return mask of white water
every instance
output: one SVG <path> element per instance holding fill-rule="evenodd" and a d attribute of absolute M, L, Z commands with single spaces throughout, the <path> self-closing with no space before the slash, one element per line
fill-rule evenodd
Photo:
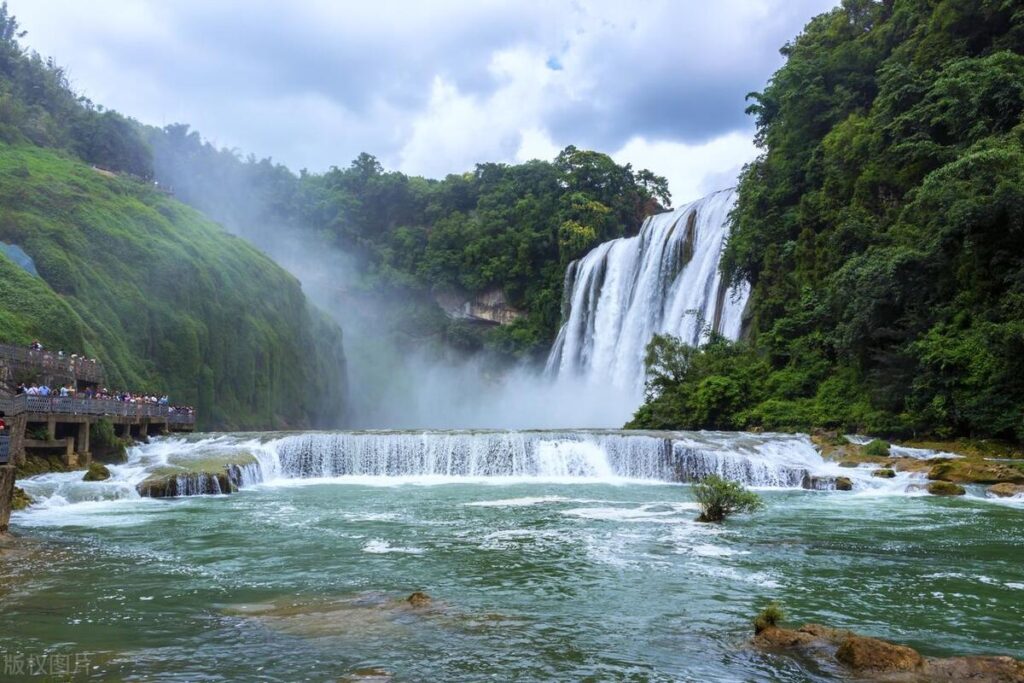
<path fill-rule="evenodd" d="M 102 482 L 83 482 L 81 472 L 47 474 L 18 482 L 36 501 L 35 511 L 61 508 L 74 504 L 141 499 L 135 487 L 155 472 L 177 475 L 177 491 L 183 495 L 222 493 L 215 476 L 196 473 L 215 471 L 216 467 L 231 468 L 231 480 L 243 488 L 259 485 L 285 486 L 324 483 L 381 486 L 410 484 L 431 485 L 461 482 L 490 483 L 528 482 L 545 483 L 675 483 L 696 481 L 713 474 L 759 488 L 830 488 L 836 476 L 852 477 L 856 490 L 873 495 L 905 492 L 914 477 L 902 474 L 892 481 L 872 477 L 870 468 L 843 469 L 822 459 L 807 437 L 799 435 L 704 432 L 631 432 L 604 430 L 561 431 L 320 432 L 278 435 L 229 435 L 201 438 L 164 438 L 130 449 L 127 464 L 111 467 L 112 479 Z"/>
<path fill-rule="evenodd" d="M 617 239 L 600 245 L 567 268 L 563 308 L 565 321 L 547 360 L 547 374 L 560 379 L 583 378 L 595 386 L 614 387 L 620 395 L 628 395 L 634 409 L 639 402 L 644 382 L 643 358 L 646 345 L 655 333 L 669 333 L 692 345 L 707 339 L 711 330 L 735 340 L 740 333 L 742 315 L 748 295 L 747 285 L 725 289 L 718 267 L 728 228 L 728 215 L 735 202 L 735 191 L 726 189 L 678 209 L 650 217 L 636 237 Z"/>

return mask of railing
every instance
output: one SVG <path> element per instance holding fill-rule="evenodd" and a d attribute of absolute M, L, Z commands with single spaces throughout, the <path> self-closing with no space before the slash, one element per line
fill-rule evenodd
<path fill-rule="evenodd" d="M 182 411 L 170 406 L 148 403 L 133 403 L 108 399 L 95 399 L 72 397 L 23 395 L 0 398 L 0 410 L 11 416 L 26 412 L 33 413 L 56 413 L 72 415 L 93 415 L 135 417 L 165 417 L 168 422 L 178 424 L 190 424 L 195 422 L 195 413 Z"/>
<path fill-rule="evenodd" d="M 0 344 L 0 357 L 23 364 L 54 372 L 64 373 L 81 380 L 98 383 L 102 382 L 105 376 L 103 363 L 82 357 L 61 356 L 53 352 L 36 350 L 12 345 Z"/>
<path fill-rule="evenodd" d="M 10 440 L 10 436 L 0 436 L 0 465 L 5 465 L 9 463 Z"/>

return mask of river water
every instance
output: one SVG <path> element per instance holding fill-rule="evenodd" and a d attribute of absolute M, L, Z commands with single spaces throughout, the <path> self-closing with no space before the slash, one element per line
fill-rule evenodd
<path fill-rule="evenodd" d="M 27 655 L 77 654 L 95 676 L 115 679 L 334 681 L 375 666 L 401 680 L 786 680 L 828 680 L 835 673 L 749 649 L 750 619 L 769 599 L 781 602 L 792 622 L 819 621 L 907 643 L 928 654 L 996 653 L 1024 657 L 1024 501 L 990 501 L 980 488 L 957 500 L 906 492 L 915 482 L 908 474 L 885 482 L 853 469 L 854 492 L 804 490 L 793 485 L 795 471 L 825 477 L 834 472 L 800 436 L 591 432 L 434 432 L 192 437 L 161 440 L 136 449 L 108 482 L 80 483 L 78 474 L 46 475 L 21 482 L 41 503 L 11 520 L 22 541 L 0 557 L 0 651 Z M 240 493 L 164 500 L 139 498 L 133 484 L 152 473 L 221 459 L 250 462 Z M 721 470 L 760 486 L 767 509 L 717 525 L 698 524 L 689 486 L 672 480 Z M 413 608 L 403 599 L 417 589 L 432 595 L 431 606 Z"/>

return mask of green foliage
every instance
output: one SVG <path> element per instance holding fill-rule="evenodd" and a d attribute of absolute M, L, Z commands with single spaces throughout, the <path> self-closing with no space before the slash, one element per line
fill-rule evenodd
<path fill-rule="evenodd" d="M 753 622 L 755 630 L 755 634 L 758 634 L 769 628 L 778 626 L 784 618 L 784 613 L 781 607 L 778 603 L 773 601 L 769 603 L 758 613 Z"/>
<path fill-rule="evenodd" d="M 296 280 L 242 240 L 231 236 L 193 210 L 136 181 L 104 175 L 57 152 L 23 144 L 15 146 L 0 144 L 0 241 L 19 245 L 34 259 L 41 277 L 33 277 L 0 255 L 0 333 L 0 341 L 25 345 L 37 337 L 46 347 L 81 352 L 104 360 L 110 387 L 170 395 L 173 401 L 197 406 L 201 427 L 248 428 L 338 424 L 344 404 L 344 361 L 339 330 L 308 305 Z"/>
<path fill-rule="evenodd" d="M 114 446 L 118 440 L 115 431 L 113 423 L 107 418 L 101 418 L 91 426 L 90 435 L 90 445 L 93 447 L 99 447 L 104 448 Z"/>
<path fill-rule="evenodd" d="M 1024 440 L 1024 9 L 1018 3 L 896 0 L 845 0 L 840 7 L 814 18 L 794 41 L 781 50 L 788 60 L 762 92 L 751 95 L 761 156 L 744 170 L 723 266 L 728 278 L 752 282 L 748 337 L 738 352 L 751 357 L 738 368 L 688 376 L 657 392 L 684 402 L 703 389 L 729 412 L 705 419 L 689 406 L 657 416 L 659 424 L 698 427 L 728 424 L 746 428 L 823 428 L 904 436 L 921 434 Z M 758 391 L 737 393 L 735 387 L 755 359 L 765 372 Z M 708 365 L 703 348 L 688 361 L 696 368 Z M 637 415 L 641 423 L 653 420 L 647 405 Z"/>
<path fill-rule="evenodd" d="M 700 482 L 693 485 L 693 491 L 701 512 L 698 521 L 705 522 L 720 522 L 725 520 L 728 516 L 736 513 L 753 512 L 761 509 L 764 505 L 762 500 L 756 493 L 746 490 L 740 483 L 723 479 L 715 475 L 710 475 Z"/>
<path fill-rule="evenodd" d="M 0 141 L 8 143 L 30 142 L 36 145 L 61 149 L 71 152 L 88 162 L 109 170 L 126 173 L 146 179 L 152 178 L 152 153 L 140 134 L 137 124 L 115 112 L 103 109 L 73 92 L 66 71 L 54 62 L 22 47 L 19 42 L 26 32 L 19 30 L 17 19 L 8 12 L 7 2 L 0 3 Z"/>
<path fill-rule="evenodd" d="M 890 453 L 890 446 L 888 442 L 879 439 L 875 439 L 863 446 L 862 453 L 866 455 L 880 457 L 889 457 Z"/>
<path fill-rule="evenodd" d="M 230 227 L 251 232 L 254 225 L 270 230 L 291 230 L 337 247 L 354 256 L 353 281 L 346 283 L 349 290 L 375 296 L 375 306 L 384 317 L 405 318 L 385 311 L 392 300 L 435 310 L 434 293 L 452 291 L 470 296 L 501 289 L 510 305 L 526 313 L 513 329 L 499 328 L 483 333 L 481 347 L 507 356 L 538 355 L 547 350 L 558 328 L 565 266 L 603 241 L 638 232 L 643 219 L 669 201 L 666 181 L 648 171 L 634 172 L 629 165 L 619 166 L 609 156 L 568 146 L 553 162 L 531 161 L 516 165 L 483 163 L 470 172 L 435 181 L 385 170 L 375 157 L 363 153 L 346 168 L 335 167 L 322 174 L 294 173 L 270 160 L 241 159 L 232 152 L 215 148 L 185 125 L 147 129 L 159 180 L 174 189 L 175 195 Z M 467 337 L 455 334 L 454 341 L 465 350 Z M 208 191 L 211 186 L 219 188 L 215 196 Z"/>

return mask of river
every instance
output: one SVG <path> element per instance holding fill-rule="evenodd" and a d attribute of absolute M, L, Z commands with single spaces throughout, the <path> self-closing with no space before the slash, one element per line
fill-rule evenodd
<path fill-rule="evenodd" d="M 805 474 L 826 479 L 837 471 L 820 459 L 803 436 L 589 431 L 585 432 L 420 432 L 210 435 L 165 439 L 134 448 L 109 482 L 81 483 L 79 473 L 45 475 L 20 482 L 40 503 L 11 520 L 22 540 L 0 559 L 0 649 L 9 654 L 77 654 L 96 677 L 165 680 L 339 680 L 375 666 L 402 680 L 830 680 L 831 673 L 793 659 L 761 654 L 748 647 L 752 617 L 769 599 L 781 602 L 791 622 L 819 621 L 906 643 L 932 655 L 993 653 L 1024 657 L 1024 527 L 1019 523 L 1024 501 L 987 499 L 980 487 L 959 500 L 919 494 L 913 474 L 880 481 L 865 470 L 843 470 L 856 481 L 853 492 L 800 489 Z M 717 525 L 698 524 L 689 486 L 676 480 L 720 470 L 758 487 L 767 509 Z M 149 475 L 223 461 L 248 462 L 238 493 L 158 500 L 138 497 L 133 486 Z M 427 607 L 413 607 L 403 600 L 417 590 L 434 598 Z"/>

